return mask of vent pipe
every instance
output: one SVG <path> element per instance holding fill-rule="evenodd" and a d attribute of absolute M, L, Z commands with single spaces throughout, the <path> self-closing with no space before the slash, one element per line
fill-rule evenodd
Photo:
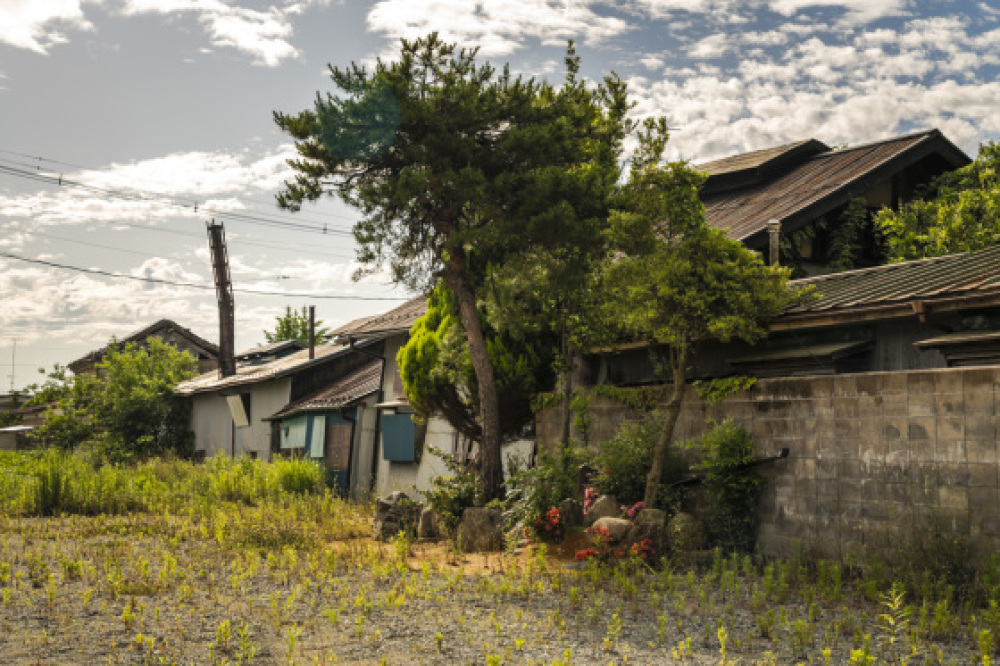
<path fill-rule="evenodd" d="M 780 220 L 772 219 L 767 222 L 767 228 L 769 240 L 769 265 L 776 265 L 779 263 L 781 224 Z"/>
<path fill-rule="evenodd" d="M 234 343 L 234 301 L 223 225 L 212 220 L 207 226 L 212 263 L 218 302 L 220 328 L 219 359 L 219 374 L 222 379 L 236 374 Z"/>

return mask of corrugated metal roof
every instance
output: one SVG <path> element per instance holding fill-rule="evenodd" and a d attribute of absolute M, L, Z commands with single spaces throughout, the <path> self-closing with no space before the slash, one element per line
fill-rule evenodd
<path fill-rule="evenodd" d="M 842 204 L 843 195 L 878 170 L 897 160 L 905 161 L 906 153 L 920 149 L 932 141 L 940 141 L 949 158 L 957 164 L 961 159 L 954 148 L 937 130 L 929 130 L 860 146 L 822 153 L 808 158 L 801 163 L 765 181 L 732 191 L 706 195 L 704 199 L 706 221 L 713 227 L 724 230 L 729 238 L 744 241 L 755 234 L 764 232 L 768 220 L 777 219 L 784 222 L 796 215 L 811 210 L 811 215 L 817 217 Z M 780 149 L 786 151 L 797 144 L 791 144 Z M 861 195 L 862 190 L 852 194 Z"/>
<path fill-rule="evenodd" d="M 385 313 L 355 320 L 333 331 L 329 335 L 334 339 L 347 336 L 360 337 L 399 331 L 408 331 L 419 318 L 425 314 L 426 308 L 427 295 L 423 294 Z"/>
<path fill-rule="evenodd" d="M 818 141 L 811 139 L 801 141 L 761 150 L 752 151 L 700 164 L 695 166 L 697 170 L 713 176 L 717 176 L 742 171 L 757 169 L 781 157 L 813 143 L 822 146 Z"/>
<path fill-rule="evenodd" d="M 288 349 L 292 349 L 299 350 L 308 347 L 297 340 L 283 340 L 278 342 L 269 343 L 252 348 L 236 355 L 235 358 L 239 360 L 253 356 L 260 356 L 272 354 Z"/>
<path fill-rule="evenodd" d="M 351 405 L 365 397 L 378 391 L 381 385 L 382 365 L 381 359 L 374 359 L 368 363 L 320 390 L 286 406 L 265 420 L 273 420 L 303 412 L 330 410 Z"/>
<path fill-rule="evenodd" d="M 348 344 L 332 344 L 316 345 L 314 359 L 310 359 L 308 348 L 263 364 L 238 366 L 235 375 L 223 378 L 219 377 L 218 371 L 209 372 L 179 384 L 177 391 L 180 395 L 189 395 L 209 391 L 215 391 L 232 387 L 252 384 L 277 378 L 323 361 L 328 358 L 352 350 Z"/>
<path fill-rule="evenodd" d="M 791 281 L 790 286 L 813 286 L 820 299 L 808 304 L 787 309 L 783 316 L 882 306 L 938 297 L 968 296 L 1000 292 L 1000 244 L 974 253 L 965 253 L 856 270 Z"/>

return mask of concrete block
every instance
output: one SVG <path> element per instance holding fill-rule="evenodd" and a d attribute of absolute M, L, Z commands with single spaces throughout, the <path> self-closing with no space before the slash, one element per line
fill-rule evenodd
<path fill-rule="evenodd" d="M 964 466 L 967 471 L 968 481 L 968 485 L 972 487 L 994 489 L 998 489 L 998 469 L 996 464 L 970 463 Z"/>
<path fill-rule="evenodd" d="M 973 393 L 993 392 L 994 372 L 992 368 L 977 368 L 967 368 L 960 370 L 962 377 L 963 391 L 966 395 Z"/>
<path fill-rule="evenodd" d="M 815 481 L 817 502 L 824 500 L 836 500 L 839 496 L 839 482 L 835 479 L 826 478 L 828 479 L 816 479 Z"/>
<path fill-rule="evenodd" d="M 856 417 L 852 418 L 834 418 L 834 435 L 837 439 L 842 441 L 847 440 L 856 440 L 859 438 L 860 430 L 859 420 Z"/>
<path fill-rule="evenodd" d="M 855 476 L 849 478 L 840 477 L 837 481 L 838 489 L 838 496 L 844 506 L 860 506 L 865 499 L 862 487 L 862 481 Z"/>
<path fill-rule="evenodd" d="M 883 417 L 903 417 L 908 416 L 908 399 L 906 395 L 902 394 L 893 394 L 881 396 L 882 400 L 882 413 Z"/>
<path fill-rule="evenodd" d="M 908 415 L 911 417 L 921 417 L 936 416 L 938 404 L 936 397 L 932 394 L 910 394 L 908 397 Z"/>
<path fill-rule="evenodd" d="M 885 484 L 874 478 L 866 478 L 861 481 L 862 489 L 862 497 L 864 504 L 863 514 L 867 517 L 871 516 L 871 511 L 877 511 L 873 507 L 881 506 L 883 502 L 888 499 L 888 495 Z"/>
<path fill-rule="evenodd" d="M 965 487 L 941 485 L 938 490 L 939 492 L 939 505 L 943 513 L 953 517 L 955 511 L 967 512 L 969 508 L 969 500 L 968 489 Z"/>
<path fill-rule="evenodd" d="M 968 439 L 989 440 L 995 440 L 997 435 L 997 426 L 995 417 L 971 413 L 967 412 L 965 416 L 964 436 Z"/>
<path fill-rule="evenodd" d="M 990 417 L 995 416 L 995 395 L 993 391 L 985 392 L 970 392 L 966 391 L 963 395 L 964 406 L 964 410 L 967 417 L 971 416 Z"/>
<path fill-rule="evenodd" d="M 964 439 L 945 439 L 941 438 L 936 441 L 935 452 L 935 459 L 940 464 L 966 463 L 967 459 Z"/>
<path fill-rule="evenodd" d="M 837 470 L 838 466 L 836 460 L 828 458 L 821 459 L 816 459 L 814 463 L 814 471 L 815 477 L 819 480 L 833 480 L 837 479 Z"/>
<path fill-rule="evenodd" d="M 855 382 L 855 391 L 858 396 L 877 396 L 881 395 L 882 381 L 883 375 L 875 373 L 857 374 Z"/>
<path fill-rule="evenodd" d="M 942 370 L 932 373 L 934 378 L 934 390 L 936 394 L 955 393 L 961 393 L 963 389 L 963 373 L 962 369 L 949 369 Z"/>
<path fill-rule="evenodd" d="M 834 398 L 846 396 L 857 396 L 857 375 L 835 375 L 833 378 L 833 394 Z"/>
<path fill-rule="evenodd" d="M 880 417 L 874 415 L 867 417 L 862 416 L 859 420 L 859 438 L 863 446 L 869 445 L 873 446 L 878 444 L 883 438 L 883 425 Z"/>
<path fill-rule="evenodd" d="M 885 461 L 887 466 L 897 467 L 907 469 L 911 460 L 911 452 L 908 447 L 898 442 L 884 442 L 885 446 Z"/>
<path fill-rule="evenodd" d="M 907 421 L 907 425 L 906 438 L 912 442 L 916 440 L 926 440 L 936 436 L 936 431 L 937 425 L 935 419 L 926 417 L 910 417 Z"/>
<path fill-rule="evenodd" d="M 835 419 L 856 418 L 859 416 L 859 400 L 855 397 L 834 397 L 833 400 L 834 415 Z"/>
<path fill-rule="evenodd" d="M 936 436 L 939 440 L 964 439 L 965 435 L 965 421 L 964 416 L 960 415 L 956 416 L 950 416 L 938 415 L 937 422 Z"/>
<path fill-rule="evenodd" d="M 908 378 L 907 373 L 895 372 L 888 372 L 886 373 L 881 373 L 880 380 L 880 392 L 883 397 L 890 395 L 906 395 L 908 388 Z"/>
<path fill-rule="evenodd" d="M 908 421 L 906 417 L 895 417 L 884 416 L 881 420 L 881 439 L 889 441 L 896 441 L 901 439 L 907 431 Z"/>
<path fill-rule="evenodd" d="M 995 466 L 998 460 L 998 447 L 996 438 L 988 438 L 982 439 L 969 437 L 965 441 L 967 459 L 969 463 L 980 463 L 993 465 Z"/>
<path fill-rule="evenodd" d="M 926 463 L 932 463 L 937 460 L 936 441 L 929 438 L 916 438 L 908 440 L 907 444 L 909 448 L 911 460 Z M 911 432 L 914 426 L 910 426 Z"/>
<path fill-rule="evenodd" d="M 858 405 L 859 417 L 863 419 L 868 418 L 878 419 L 882 414 L 882 410 L 883 400 L 881 396 L 866 396 L 858 397 Z"/>
<path fill-rule="evenodd" d="M 936 414 L 940 416 L 948 416 L 960 418 L 964 418 L 965 412 L 964 394 L 958 393 L 936 394 L 937 406 Z"/>
<path fill-rule="evenodd" d="M 886 499 L 891 502 L 908 506 L 912 506 L 913 492 L 912 485 L 907 481 L 902 483 L 885 483 L 886 493 Z"/>
<path fill-rule="evenodd" d="M 844 448 L 839 441 L 830 436 L 825 437 L 820 437 L 817 442 L 814 457 L 818 460 L 822 459 L 835 460 L 840 459 L 844 457 Z"/>
<path fill-rule="evenodd" d="M 918 394 L 932 394 L 936 392 L 935 383 L 935 373 L 928 371 L 906 372 L 906 392 L 911 396 Z"/>

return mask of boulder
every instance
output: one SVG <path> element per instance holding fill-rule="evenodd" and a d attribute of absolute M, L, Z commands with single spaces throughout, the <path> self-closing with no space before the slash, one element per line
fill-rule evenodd
<path fill-rule="evenodd" d="M 388 541 L 394 538 L 401 531 L 411 538 L 415 537 L 417 533 L 417 526 L 421 511 L 421 504 L 409 499 L 404 493 L 398 491 L 377 500 L 372 529 L 373 538 L 384 541 Z"/>
<path fill-rule="evenodd" d="M 606 516 L 597 520 L 592 526 L 595 530 L 600 529 L 606 530 L 612 543 L 618 543 L 623 541 L 627 536 L 633 527 L 633 523 L 626 519 Z"/>
<path fill-rule="evenodd" d="M 614 497 L 609 495 L 601 495 L 595 502 L 586 515 L 585 522 L 588 526 L 594 524 L 599 520 L 606 517 L 619 517 L 620 509 Z"/>
<path fill-rule="evenodd" d="M 567 528 L 573 528 L 582 526 L 584 518 L 582 508 L 582 503 L 575 499 L 568 498 L 563 500 L 559 503 L 558 507 L 563 524 Z"/>
<path fill-rule="evenodd" d="M 482 552 L 497 551 L 501 549 L 503 545 L 501 526 L 502 513 L 499 509 L 480 507 L 475 507 L 464 510 L 458 529 L 458 547 L 464 552 Z"/>
<path fill-rule="evenodd" d="M 441 534 L 440 524 L 436 513 L 431 507 L 424 507 L 421 512 L 418 523 L 417 534 L 418 538 L 428 540 L 436 540 L 440 538 Z"/>

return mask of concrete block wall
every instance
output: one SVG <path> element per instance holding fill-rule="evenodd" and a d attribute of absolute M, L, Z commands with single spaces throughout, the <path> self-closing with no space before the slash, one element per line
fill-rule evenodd
<path fill-rule="evenodd" d="M 936 527 L 952 535 L 970 538 L 976 548 L 988 553 L 1000 549 L 1000 467 L 997 447 L 1000 382 L 1000 368 L 980 367 L 759 380 L 753 388 L 716 405 L 706 405 L 690 390 L 674 435 L 680 441 L 704 433 L 706 420 L 732 418 L 753 433 L 760 456 L 773 455 L 786 446 L 790 451 L 789 458 L 756 468 L 768 481 L 762 501 L 759 548 L 765 555 L 790 556 L 798 540 L 811 556 L 833 559 L 864 557 L 875 551 L 887 553 L 917 529 Z M 613 429 L 613 424 L 635 414 L 596 398 L 601 407 L 591 413 L 602 434 Z M 536 431 L 542 445 L 557 430 L 551 426 L 558 410 L 541 413 Z"/>

